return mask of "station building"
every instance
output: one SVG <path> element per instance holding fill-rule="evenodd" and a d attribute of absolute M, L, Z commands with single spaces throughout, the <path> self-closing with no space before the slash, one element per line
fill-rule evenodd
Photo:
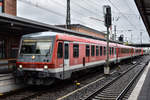
<path fill-rule="evenodd" d="M 71 30 L 73 30 L 77 32 L 85 33 L 85 34 L 89 35 L 103 39 L 105 39 L 105 36 L 106 34 L 97 30 L 91 28 L 80 24 L 71 24 L 70 26 Z M 67 26 L 65 25 L 56 25 L 56 26 L 64 28 Z"/>
<path fill-rule="evenodd" d="M 16 56 L 17 51 L 16 53 L 16 51 L 18 43 L 20 36 L 14 36 L 10 34 L 8 34 L 4 32 L 1 31 L 0 34 L 0 59 L 11 58 L 17 57 Z M 0 13 L 4 13 L 9 14 L 15 16 L 16 16 L 16 0 L 0 0 Z M 2 31 L 2 26 L 1 29 Z"/>
<path fill-rule="evenodd" d="M 18 52 L 16 52 L 18 48 L 17 47 L 20 36 L 14 36 L 10 34 L 8 34 L 4 32 L 0 32 L 0 59 L 12 58 L 16 57 L 16 53 Z M 0 13 L 4 13 L 9 14 L 15 16 L 16 16 L 16 0 L 0 0 Z M 2 26 L 1 29 L 2 31 Z"/>

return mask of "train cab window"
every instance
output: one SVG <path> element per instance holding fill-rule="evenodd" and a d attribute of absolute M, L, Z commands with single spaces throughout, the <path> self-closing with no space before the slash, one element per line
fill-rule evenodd
<path fill-rule="evenodd" d="M 104 55 L 106 55 L 106 47 L 104 47 Z"/>
<path fill-rule="evenodd" d="M 57 54 L 57 58 L 62 58 L 63 56 L 63 43 L 58 43 L 58 47 Z"/>
<path fill-rule="evenodd" d="M 93 44 L 91 47 L 91 56 L 95 56 L 95 46 Z"/>
<path fill-rule="evenodd" d="M 100 46 L 100 56 L 102 56 L 102 48 L 104 47 Z"/>
<path fill-rule="evenodd" d="M 90 46 L 88 45 L 86 45 L 86 57 L 89 57 L 90 55 Z"/>
<path fill-rule="evenodd" d="M 75 58 L 79 57 L 79 44 L 73 44 L 73 57 Z"/>
<path fill-rule="evenodd" d="M 99 48 L 100 47 L 96 46 L 96 56 L 99 56 Z"/>

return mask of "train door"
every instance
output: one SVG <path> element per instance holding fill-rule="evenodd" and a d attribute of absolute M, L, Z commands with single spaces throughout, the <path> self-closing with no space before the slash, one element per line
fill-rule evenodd
<path fill-rule="evenodd" d="M 115 49 L 116 51 L 116 63 L 120 62 L 118 61 L 119 59 L 119 48 L 116 47 Z"/>
<path fill-rule="evenodd" d="M 85 63 L 91 62 L 90 61 L 90 45 L 86 45 L 85 49 L 86 47 L 85 52 L 86 52 L 85 55 L 85 62 L 83 64 L 84 67 Z"/>
<path fill-rule="evenodd" d="M 69 42 L 64 42 L 64 71 L 68 69 L 70 64 L 69 61 L 70 63 L 69 56 Z"/>
<path fill-rule="evenodd" d="M 116 60 L 117 58 L 117 53 L 116 55 L 117 50 L 116 52 L 116 47 L 114 47 L 114 56 Z"/>

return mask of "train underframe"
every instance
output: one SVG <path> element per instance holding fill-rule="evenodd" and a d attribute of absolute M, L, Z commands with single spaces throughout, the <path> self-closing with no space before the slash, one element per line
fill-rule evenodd
<path fill-rule="evenodd" d="M 53 77 L 56 76 L 50 73 L 45 71 L 46 72 L 42 71 L 28 71 L 19 69 L 17 70 L 16 70 L 15 74 L 14 72 L 17 81 L 20 81 L 26 84 L 31 85 L 50 85 L 54 83 L 56 79 L 56 78 Z"/>

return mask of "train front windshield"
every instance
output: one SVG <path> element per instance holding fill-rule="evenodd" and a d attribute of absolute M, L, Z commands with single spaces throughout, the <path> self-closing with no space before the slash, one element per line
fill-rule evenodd
<path fill-rule="evenodd" d="M 52 42 L 51 40 L 23 40 L 22 43 L 20 54 L 23 55 L 28 54 L 43 55 L 47 55 L 51 54 Z"/>

